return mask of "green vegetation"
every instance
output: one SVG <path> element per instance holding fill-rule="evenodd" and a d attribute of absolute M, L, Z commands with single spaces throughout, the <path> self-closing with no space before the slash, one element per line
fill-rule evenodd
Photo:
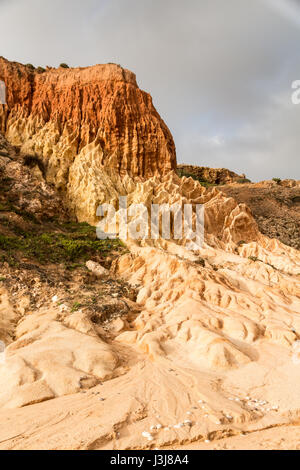
<path fill-rule="evenodd" d="M 25 155 L 23 158 L 24 165 L 29 167 L 32 168 L 35 166 L 39 166 L 38 167 L 45 178 L 46 172 L 46 168 L 42 160 L 36 155 Z"/>
<path fill-rule="evenodd" d="M 74 302 L 74 303 L 71 309 L 71 313 L 78 311 L 82 306 L 82 304 L 78 302 Z"/>
<path fill-rule="evenodd" d="M 272 267 L 273 269 L 278 271 L 278 269 L 273 265 L 271 263 L 265 262 L 258 258 L 254 256 L 249 256 L 248 259 L 255 262 L 259 262 L 263 263 L 268 266 Z"/>
<path fill-rule="evenodd" d="M 66 68 L 66 69 L 70 67 L 65 63 L 61 63 L 59 66 L 61 68 Z"/>
<path fill-rule="evenodd" d="M 216 185 L 207 181 L 208 180 L 201 179 L 198 177 L 181 169 L 177 169 L 177 174 L 180 178 L 185 177 L 190 177 L 195 180 L 197 181 L 203 186 L 207 188 L 209 187 L 216 186 Z"/>
<path fill-rule="evenodd" d="M 10 209 L 10 206 L 9 205 L 0 203 L 0 212 L 7 211 L 11 210 Z"/>
<path fill-rule="evenodd" d="M 38 68 L 37 66 L 36 72 L 39 73 L 43 73 L 47 70 L 46 69 L 40 66 Z"/>
<path fill-rule="evenodd" d="M 254 256 L 249 256 L 248 259 L 255 262 L 257 261 L 261 261 L 262 260 L 258 260 L 260 259 Z"/>
<path fill-rule="evenodd" d="M 42 225 L 39 226 L 39 230 L 35 228 L 32 232 L 26 232 L 19 227 L 14 226 L 14 232 L 19 236 L 0 234 L 0 257 L 2 261 L 6 261 L 13 265 L 18 263 L 20 255 L 37 261 L 42 264 L 49 263 L 66 263 L 70 269 L 75 269 L 84 265 L 87 260 L 96 256 L 106 257 L 113 251 L 125 252 L 125 247 L 120 240 L 99 240 L 96 236 L 95 228 L 85 223 L 79 223 L 71 222 L 69 223 L 57 225 L 41 233 Z"/>
<path fill-rule="evenodd" d="M 194 261 L 194 263 L 199 265 L 203 267 L 205 267 L 205 260 L 203 258 L 199 257 L 198 259 Z"/>
<path fill-rule="evenodd" d="M 31 64 L 29 63 L 25 65 L 26 67 L 32 70 L 35 70 L 35 67 Z"/>
<path fill-rule="evenodd" d="M 272 178 L 272 180 L 278 184 L 280 184 L 281 180 L 280 178 Z"/>

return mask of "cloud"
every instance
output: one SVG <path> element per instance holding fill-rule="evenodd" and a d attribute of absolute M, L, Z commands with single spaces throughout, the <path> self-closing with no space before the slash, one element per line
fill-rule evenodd
<path fill-rule="evenodd" d="M 265 3 L 271 8 L 275 9 L 275 10 L 289 21 L 295 24 L 299 27 L 300 27 L 300 5 L 299 0 L 264 0 Z"/>
<path fill-rule="evenodd" d="M 300 117 L 300 107 L 290 105 L 291 83 L 300 77 L 300 53 L 299 46 L 300 32 L 297 24 L 276 8 L 271 7 L 267 0 L 253 0 L 247 3 L 236 0 L 190 0 L 186 3 L 179 0 L 87 0 L 83 2 L 75 0 L 12 0 L 5 2 L 0 0 L 1 27 L 0 32 L 1 54 L 13 60 L 40 65 L 57 65 L 62 62 L 83 66 L 97 63 L 116 62 L 134 71 L 140 86 L 151 94 L 158 110 L 172 131 L 177 148 L 178 161 L 203 165 L 228 167 L 245 173 L 254 180 L 274 177 L 300 177 L 300 168 L 297 159 L 300 140 L 297 124 Z"/>

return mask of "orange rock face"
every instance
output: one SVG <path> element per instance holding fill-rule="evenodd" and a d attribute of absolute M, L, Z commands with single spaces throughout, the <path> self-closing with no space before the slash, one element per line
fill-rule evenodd
<path fill-rule="evenodd" d="M 4 133 L 10 142 L 21 147 L 22 151 L 40 155 L 48 166 L 49 179 L 62 186 L 67 183 L 69 168 L 75 158 L 86 145 L 93 144 L 103 165 L 112 167 L 120 174 L 128 173 L 133 176 L 147 177 L 156 174 L 163 174 L 175 168 L 176 164 L 176 155 L 175 146 L 170 132 L 153 105 L 151 96 L 138 88 L 134 73 L 114 64 L 100 65 L 86 68 L 66 69 L 62 68 L 56 69 L 48 68 L 44 73 L 26 66 L 0 58 L 0 79 L 5 82 L 7 90 L 7 106 L 0 106 L 0 131 Z"/>

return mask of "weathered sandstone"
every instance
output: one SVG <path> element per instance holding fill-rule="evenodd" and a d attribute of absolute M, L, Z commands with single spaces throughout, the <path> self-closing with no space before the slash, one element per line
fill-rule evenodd
<path fill-rule="evenodd" d="M 93 156 L 89 162 L 93 170 L 93 160 L 121 174 L 129 173 L 133 176 L 147 177 L 156 174 L 163 174 L 175 168 L 176 164 L 175 146 L 170 132 L 154 107 L 150 95 L 138 88 L 134 74 L 118 65 L 114 64 L 98 65 L 86 68 L 65 69 L 61 68 L 57 69 L 49 68 L 43 73 L 23 65 L 0 58 L 0 80 L 5 81 L 7 92 L 7 106 L 0 106 L 0 130 L 12 144 L 19 146 L 23 153 L 36 154 L 43 159 L 47 170 L 47 180 L 54 183 L 58 188 L 65 189 L 68 182 L 68 175 L 76 156 L 88 147 Z"/>

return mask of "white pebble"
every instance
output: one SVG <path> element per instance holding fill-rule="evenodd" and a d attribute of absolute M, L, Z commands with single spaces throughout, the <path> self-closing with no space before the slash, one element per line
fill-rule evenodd
<path fill-rule="evenodd" d="M 68 307 L 64 304 L 63 304 L 59 306 L 59 310 L 62 312 L 68 310 Z"/>
<path fill-rule="evenodd" d="M 54 303 L 58 301 L 58 296 L 56 295 L 52 297 L 52 302 L 54 302 Z"/>
<path fill-rule="evenodd" d="M 185 413 L 188 415 L 190 415 L 193 414 L 189 411 Z"/>
<path fill-rule="evenodd" d="M 210 443 L 211 442 L 208 438 L 207 440 L 206 438 L 205 443 Z"/>
<path fill-rule="evenodd" d="M 148 439 L 148 440 L 152 440 L 153 438 L 151 434 L 151 433 L 144 431 L 143 433 L 142 431 L 142 436 Z"/>
<path fill-rule="evenodd" d="M 178 429 L 179 428 L 183 427 L 183 423 L 179 423 L 175 425 L 174 424 L 174 428 Z"/>

